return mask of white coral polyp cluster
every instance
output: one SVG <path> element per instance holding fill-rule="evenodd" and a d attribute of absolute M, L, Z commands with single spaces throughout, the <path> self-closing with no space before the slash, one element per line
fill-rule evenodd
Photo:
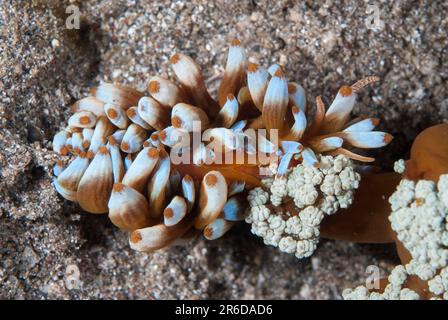
<path fill-rule="evenodd" d="M 435 299 L 441 299 L 448 300 L 448 174 L 441 175 L 437 184 L 431 181 L 421 180 L 416 183 L 409 180 L 403 179 L 389 200 L 393 211 L 389 217 L 392 229 L 396 232 L 398 239 L 411 254 L 412 260 L 407 264 L 397 266 L 389 277 L 389 284 L 383 294 L 366 291 L 365 287 L 359 287 L 354 290 L 345 290 L 343 296 L 347 299 L 365 299 L 376 298 L 379 294 L 384 299 L 401 299 L 405 298 L 399 293 L 405 290 L 410 294 L 412 298 L 416 298 L 416 293 L 403 287 L 409 275 L 414 275 L 427 282 L 429 290 L 433 295 Z"/>
<path fill-rule="evenodd" d="M 400 159 L 396 161 L 395 160 L 394 167 L 394 171 L 401 174 L 405 172 L 406 167 L 406 163 L 404 159 Z"/>
<path fill-rule="evenodd" d="M 365 286 L 359 286 L 354 289 L 345 289 L 342 294 L 344 300 L 419 300 L 420 296 L 414 291 L 408 288 L 404 288 L 408 275 L 408 273 L 405 267 L 401 265 L 397 265 L 391 272 L 388 278 L 388 284 L 382 293 L 381 292 L 371 291 Z"/>
<path fill-rule="evenodd" d="M 353 200 L 354 190 L 358 188 L 361 176 L 354 170 L 353 162 L 342 154 L 335 157 L 329 156 L 319 156 L 319 167 L 307 166 L 302 163 L 289 170 L 286 175 L 262 180 L 264 188 L 256 188 L 250 191 L 248 198 L 250 207 L 249 214 L 245 221 L 252 225 L 251 231 L 256 235 L 262 237 L 265 244 L 277 247 L 284 252 L 294 254 L 299 259 L 309 257 L 315 251 L 320 235 L 319 226 L 325 215 L 335 214 L 340 208 L 348 208 Z M 295 210 L 288 210 L 292 205 Z"/>
<path fill-rule="evenodd" d="M 448 175 L 441 175 L 437 185 L 431 181 L 421 180 L 416 183 L 408 180 L 402 180 L 395 193 L 391 196 L 390 201 L 393 211 L 389 218 L 393 230 L 397 233 L 397 237 L 403 244 L 412 256 L 412 260 L 405 266 L 408 274 L 417 276 L 424 281 L 428 281 L 430 291 L 435 295 L 448 299 L 448 184 Z"/>

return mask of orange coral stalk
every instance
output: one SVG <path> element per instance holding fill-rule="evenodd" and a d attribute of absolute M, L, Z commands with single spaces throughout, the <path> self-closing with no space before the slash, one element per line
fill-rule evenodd
<path fill-rule="evenodd" d="M 321 224 L 321 237 L 338 240 L 345 240 L 360 243 L 390 243 L 394 241 L 394 235 L 389 223 L 388 218 L 390 211 L 390 206 L 388 199 L 395 189 L 401 178 L 399 174 L 393 173 L 382 173 L 378 174 L 366 174 L 362 176 L 360 187 L 355 193 L 354 202 L 348 209 L 343 209 L 337 214 L 326 217 Z"/>
<path fill-rule="evenodd" d="M 414 141 L 411 150 L 411 155 L 410 160 L 407 160 L 405 176 L 407 179 L 414 180 L 424 179 L 428 180 L 437 181 L 440 175 L 448 172 L 448 123 L 444 123 L 426 129 L 419 134 Z"/>

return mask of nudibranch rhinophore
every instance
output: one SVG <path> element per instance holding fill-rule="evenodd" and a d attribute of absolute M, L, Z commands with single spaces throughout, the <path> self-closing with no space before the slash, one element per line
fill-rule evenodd
<path fill-rule="evenodd" d="M 129 245 L 137 251 L 151 251 L 194 238 L 201 232 L 209 241 L 221 237 L 238 221 L 245 220 L 252 225 L 253 232 L 284 251 L 296 254 L 300 258 L 309 256 L 314 250 L 319 236 L 319 224 L 324 217 L 350 205 L 361 178 L 356 163 L 373 162 L 373 158 L 357 154 L 355 149 L 380 148 L 392 141 L 391 135 L 374 130 L 380 120 L 366 117 L 350 119 L 350 114 L 355 104 L 358 90 L 376 81 L 378 77 L 368 77 L 353 84 L 342 86 L 327 111 L 321 98 L 317 96 L 315 108 L 307 101 L 304 87 L 286 79 L 284 67 L 276 64 L 266 68 L 248 60 L 240 41 L 234 39 L 230 45 L 226 68 L 215 100 L 207 89 L 199 67 L 192 58 L 180 53 L 174 54 L 170 60 L 178 82 L 155 76 L 149 79 L 146 94 L 132 88 L 103 82 L 91 91 L 91 95 L 74 103 L 67 127 L 56 134 L 53 141 L 53 150 L 72 159 L 66 168 L 61 160 L 54 168 L 54 187 L 65 199 L 79 203 L 83 210 L 97 214 L 107 213 L 113 224 L 129 233 Z"/>

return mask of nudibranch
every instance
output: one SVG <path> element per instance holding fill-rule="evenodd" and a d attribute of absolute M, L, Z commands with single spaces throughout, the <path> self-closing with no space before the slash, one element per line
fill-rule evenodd
<path fill-rule="evenodd" d="M 102 83 L 87 96 L 73 104 L 68 126 L 56 134 L 53 141 L 53 150 L 72 159 L 67 168 L 59 161 L 54 168 L 54 187 L 65 199 L 79 203 L 83 210 L 96 214 L 108 214 L 113 224 L 129 233 L 129 243 L 134 250 L 149 252 L 192 238 L 201 233 L 208 240 L 217 239 L 227 232 L 236 221 L 247 220 L 255 233 L 264 237 L 267 243 L 279 246 L 283 251 L 295 253 L 299 258 L 309 256 L 314 249 L 319 235 L 318 227 L 323 217 L 351 205 L 361 177 L 356 163 L 373 162 L 373 158 L 358 154 L 355 149 L 379 148 L 388 144 L 392 138 L 389 134 L 374 130 L 380 120 L 373 118 L 349 119 L 359 90 L 376 81 L 378 77 L 368 77 L 353 84 L 342 86 L 327 111 L 321 98 L 317 96 L 315 108 L 307 100 L 303 86 L 287 80 L 285 67 L 276 64 L 266 69 L 248 58 L 239 40 L 232 40 L 226 66 L 216 99 L 208 92 L 199 65 L 191 58 L 181 53 L 174 54 L 170 60 L 177 82 L 156 76 L 149 79 L 146 93 L 121 85 Z"/>

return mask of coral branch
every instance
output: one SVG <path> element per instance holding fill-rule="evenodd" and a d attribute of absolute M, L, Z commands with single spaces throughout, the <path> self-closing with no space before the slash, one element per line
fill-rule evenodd
<path fill-rule="evenodd" d="M 343 209 L 339 214 L 326 217 L 321 226 L 321 237 L 338 240 L 345 240 L 360 243 L 388 243 L 394 241 L 394 235 L 389 222 L 388 218 L 390 211 L 390 206 L 388 199 L 395 189 L 401 178 L 399 174 L 393 173 L 382 173 L 378 174 L 363 174 L 359 189 L 356 191 L 353 204 L 347 209 Z"/>

